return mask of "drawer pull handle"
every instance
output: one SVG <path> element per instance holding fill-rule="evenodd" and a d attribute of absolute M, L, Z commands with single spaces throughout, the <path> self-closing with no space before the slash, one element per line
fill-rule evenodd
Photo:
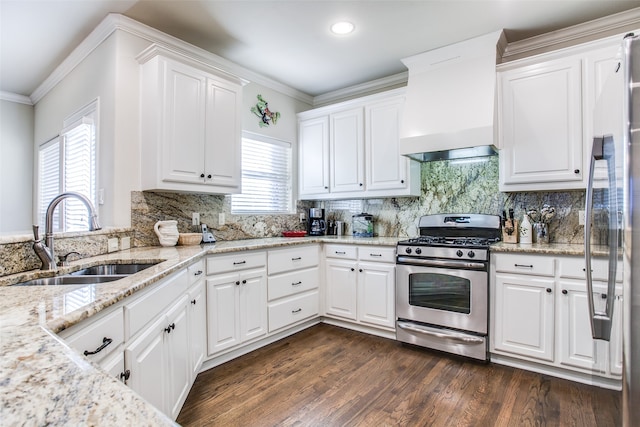
<path fill-rule="evenodd" d="M 523 268 L 532 268 L 535 266 L 531 265 L 517 264 L 514 264 L 514 265 L 517 269 L 518 267 Z"/>
<path fill-rule="evenodd" d="M 292 283 L 292 286 L 297 286 L 302 284 L 302 281 L 300 281 Z"/>
<path fill-rule="evenodd" d="M 299 308 L 295 310 L 292 310 L 292 314 L 296 314 L 301 312 L 302 310 L 303 309 Z"/>
<path fill-rule="evenodd" d="M 193 274 L 196 276 L 198 276 L 202 274 L 204 272 L 201 270 L 199 270 Z"/>
<path fill-rule="evenodd" d="M 382 254 L 378 254 L 370 253 L 370 256 L 373 257 L 382 257 Z"/>
<path fill-rule="evenodd" d="M 335 251 L 335 254 L 344 255 L 347 253 L 343 251 Z"/>
<path fill-rule="evenodd" d="M 100 352 L 105 348 L 112 343 L 113 339 L 105 337 L 104 336 L 102 345 L 101 345 L 93 351 L 89 351 L 85 350 L 84 353 L 85 356 L 92 355 L 96 354 Z"/>
<path fill-rule="evenodd" d="M 233 262 L 233 265 L 239 265 L 246 264 L 246 261 L 241 261 L 237 262 Z"/>
<path fill-rule="evenodd" d="M 294 261 L 300 260 L 303 258 L 301 257 L 295 257 L 290 260 Z"/>
<path fill-rule="evenodd" d="M 120 375 L 119 376 L 121 381 L 126 383 L 126 382 L 130 377 L 131 373 L 130 370 L 125 370 L 124 372 L 120 373 Z"/>

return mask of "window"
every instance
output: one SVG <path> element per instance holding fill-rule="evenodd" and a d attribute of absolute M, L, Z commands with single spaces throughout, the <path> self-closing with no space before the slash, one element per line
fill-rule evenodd
<path fill-rule="evenodd" d="M 84 194 L 96 205 L 96 144 L 98 108 L 98 99 L 63 121 L 63 128 L 59 136 L 41 145 L 39 149 L 38 210 L 38 222 L 41 226 L 45 225 L 46 210 L 49 204 L 54 197 L 63 192 L 71 191 Z M 53 219 L 54 231 L 76 231 L 87 230 L 89 225 L 86 207 L 77 199 L 66 199 L 62 204 L 58 205 Z"/>
<path fill-rule="evenodd" d="M 245 134 L 242 140 L 242 194 L 232 195 L 231 208 L 233 214 L 271 214 L 278 213 L 287 214 L 292 213 L 291 144 L 271 138 L 262 136 Z"/>

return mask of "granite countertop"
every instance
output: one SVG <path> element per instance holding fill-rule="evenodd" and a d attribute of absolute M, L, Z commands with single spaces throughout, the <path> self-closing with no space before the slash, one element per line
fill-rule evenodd
<path fill-rule="evenodd" d="M 544 244 L 540 243 L 528 244 L 517 244 L 498 242 L 490 246 L 490 251 L 496 253 L 523 253 L 536 254 L 557 255 L 584 256 L 584 245 L 580 244 L 556 243 L 552 243 Z M 594 256 L 608 256 L 609 252 L 609 248 L 606 246 L 593 246 L 591 251 Z"/>
<path fill-rule="evenodd" d="M 37 286 L 7 286 L 40 277 L 51 276 L 50 272 L 33 271 L 0 277 L 0 392 L 1 398 L 0 420 L 6 425 L 175 425 L 175 423 L 141 398 L 133 391 L 107 374 L 64 343 L 56 334 L 114 304 L 176 271 L 207 255 L 315 243 L 334 243 L 395 246 L 399 238 L 384 237 L 364 238 L 326 236 L 322 237 L 251 239 L 181 247 L 153 247 L 132 249 L 75 261 L 57 273 L 64 274 L 89 266 L 106 263 L 137 263 L 150 261 L 159 263 L 130 277 L 113 282 L 93 285 Z M 78 298 L 68 298 L 73 293 L 91 295 L 90 300 L 77 304 Z"/>

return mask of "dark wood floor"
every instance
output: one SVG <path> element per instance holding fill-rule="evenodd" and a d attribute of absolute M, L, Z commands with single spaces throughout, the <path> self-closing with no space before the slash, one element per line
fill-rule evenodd
<path fill-rule="evenodd" d="M 187 426 L 517 426 L 620 426 L 619 393 L 538 374 L 493 364 L 484 364 L 404 345 L 397 342 L 332 326 L 321 324 L 203 373 L 199 375 L 177 420 L 181 424 Z"/>

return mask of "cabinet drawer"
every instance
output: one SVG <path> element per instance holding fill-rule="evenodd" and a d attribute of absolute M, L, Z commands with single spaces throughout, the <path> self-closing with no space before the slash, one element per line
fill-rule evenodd
<path fill-rule="evenodd" d="M 585 265 L 585 261 L 583 257 L 559 257 L 559 273 L 562 278 L 586 279 Z M 599 280 L 604 281 L 608 280 L 608 260 L 601 258 L 592 258 L 592 278 L 595 280 Z M 622 280 L 622 263 L 618 261 L 616 273 L 616 281 L 621 282 Z"/>
<path fill-rule="evenodd" d="M 496 271 L 501 272 L 547 276 L 554 276 L 554 258 L 552 257 L 541 256 L 525 254 L 494 254 L 493 256 L 495 261 Z"/>
<path fill-rule="evenodd" d="M 125 326 L 128 327 L 128 333 L 125 334 L 127 340 L 134 336 L 144 326 L 165 310 L 168 306 L 186 292 L 189 282 L 186 268 L 166 279 L 161 283 L 156 285 L 150 292 L 146 293 L 124 307 L 125 321 Z"/>
<path fill-rule="evenodd" d="M 353 259 L 353 260 L 357 259 L 357 247 L 353 246 L 338 245 L 332 244 L 326 244 L 325 247 L 325 256 L 331 258 Z"/>
<path fill-rule="evenodd" d="M 375 261 L 391 263 L 395 263 L 396 250 L 394 247 L 360 246 L 358 249 L 358 259 L 362 261 Z"/>
<path fill-rule="evenodd" d="M 84 322 L 79 324 L 80 330 L 68 336 L 65 340 L 69 345 L 91 360 L 98 361 L 104 358 L 110 354 L 124 342 L 124 320 L 122 306 L 111 313 L 95 321 L 91 321 L 88 325 L 84 326 Z M 85 352 L 97 352 L 94 354 L 85 354 Z"/>
<path fill-rule="evenodd" d="M 319 311 L 319 296 L 318 291 L 314 291 L 306 294 L 289 298 L 278 302 L 269 304 L 268 310 L 269 316 L 269 332 L 273 331 L 295 323 L 318 315 Z"/>
<path fill-rule="evenodd" d="M 193 284 L 197 281 L 204 276 L 204 260 L 201 259 L 190 265 L 187 269 L 188 274 L 189 278 L 189 285 Z"/>
<path fill-rule="evenodd" d="M 268 282 L 268 299 L 269 301 L 307 291 L 318 287 L 319 279 L 319 271 L 317 267 L 314 268 L 286 273 L 276 276 L 269 277 Z"/>
<path fill-rule="evenodd" d="M 207 258 L 207 275 L 233 271 L 238 271 L 247 269 L 264 267 L 266 264 L 266 252 L 245 252 L 244 251 L 226 255 L 221 255 L 211 256 Z"/>
<path fill-rule="evenodd" d="M 268 275 L 317 266 L 319 262 L 319 250 L 317 245 L 311 246 L 298 246 L 291 248 L 275 250 L 270 250 L 268 253 Z"/>

